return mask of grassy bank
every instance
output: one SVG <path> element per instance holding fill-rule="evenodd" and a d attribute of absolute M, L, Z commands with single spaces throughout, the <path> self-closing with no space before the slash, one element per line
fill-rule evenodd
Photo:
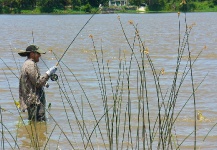
<path fill-rule="evenodd" d="M 17 9 L 13 8 L 11 9 L 6 9 L 2 10 L 2 14 L 84 14 L 87 12 L 80 10 L 76 10 L 68 9 L 62 10 L 64 9 L 54 9 L 50 12 L 43 11 L 39 8 L 31 9 L 32 10 L 22 9 Z"/>

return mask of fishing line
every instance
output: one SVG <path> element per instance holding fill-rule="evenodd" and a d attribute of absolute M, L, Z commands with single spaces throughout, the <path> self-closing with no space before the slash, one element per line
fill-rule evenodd
<path fill-rule="evenodd" d="M 59 63 L 66 53 L 72 44 L 80 33 L 89 22 L 93 17 L 95 14 L 95 12 L 88 20 L 84 25 L 79 31 L 72 41 L 71 42 L 67 48 L 59 59 L 56 65 L 57 67 Z"/>
<path fill-rule="evenodd" d="M 19 74 L 20 74 L 20 69 L 19 68 L 16 60 L 12 49 L 12 44 L 10 42 L 10 48 L 13 58 L 15 61 L 16 66 Z M 16 49 L 15 46 L 14 48 Z"/>
<path fill-rule="evenodd" d="M 57 67 L 59 63 L 66 53 L 70 47 L 77 37 L 81 32 L 84 28 L 89 22 L 97 12 L 99 9 L 97 9 L 87 21 L 79 31 L 71 42 L 62 55 L 59 59 L 56 65 Z"/>
<path fill-rule="evenodd" d="M 12 70 L 0 56 L 0 60 L 2 60 L 2 61 L 5 65 L 12 73 L 12 75 L 13 73 L 15 77 L 19 79 L 19 78 Z"/>
<path fill-rule="evenodd" d="M 60 62 L 66 53 L 69 49 L 72 44 L 81 32 L 84 28 L 89 22 L 93 17 L 100 9 L 99 7 L 91 16 L 86 22 L 76 35 L 69 45 L 61 56 L 56 64 L 56 66 L 58 66 Z M 58 80 L 58 75 L 54 74 L 53 75 L 52 74 L 50 78 L 53 82 L 54 81 Z"/>

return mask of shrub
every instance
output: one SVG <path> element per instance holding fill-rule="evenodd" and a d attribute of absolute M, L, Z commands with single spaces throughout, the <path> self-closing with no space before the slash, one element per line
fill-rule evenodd
<path fill-rule="evenodd" d="M 91 13 L 97 13 L 98 12 L 98 8 L 91 8 Z"/>
<path fill-rule="evenodd" d="M 6 14 L 11 13 L 10 8 L 6 6 L 4 8 L 3 6 L 1 13 Z"/>
<path fill-rule="evenodd" d="M 196 3 L 188 3 L 180 6 L 180 11 L 190 12 L 195 10 L 197 8 L 195 4 Z"/>
<path fill-rule="evenodd" d="M 81 10 L 87 13 L 91 13 L 91 8 L 92 8 L 90 4 L 89 3 L 83 6 L 81 6 Z"/>

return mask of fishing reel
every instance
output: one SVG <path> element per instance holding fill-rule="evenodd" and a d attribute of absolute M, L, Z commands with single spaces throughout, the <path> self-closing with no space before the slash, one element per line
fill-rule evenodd
<path fill-rule="evenodd" d="M 58 75 L 56 74 L 52 74 L 50 77 L 51 80 L 53 81 L 57 81 L 58 79 Z"/>

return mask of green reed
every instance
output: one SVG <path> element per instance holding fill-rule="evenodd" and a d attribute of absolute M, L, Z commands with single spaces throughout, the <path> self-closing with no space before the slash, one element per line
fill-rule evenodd
<path fill-rule="evenodd" d="M 173 144 L 172 140 L 175 128 L 174 123 L 178 116 L 174 116 L 175 109 L 178 96 L 180 88 L 189 72 L 190 74 L 192 85 L 192 94 L 189 98 L 193 95 L 194 107 L 194 116 L 195 120 L 194 131 L 188 135 L 190 136 L 194 132 L 194 147 L 196 148 L 196 135 L 196 113 L 195 90 L 199 87 L 195 88 L 194 84 L 193 75 L 193 70 L 192 68 L 194 63 L 198 57 L 192 61 L 191 54 L 189 48 L 189 44 L 188 40 L 192 26 L 188 27 L 186 22 L 186 31 L 183 38 L 183 40 L 181 43 L 181 38 L 179 37 L 179 42 L 177 62 L 176 70 L 175 71 L 173 81 L 167 102 L 165 102 L 166 94 L 164 97 L 161 90 L 160 81 L 160 76 L 163 71 L 163 69 L 158 75 L 156 71 L 148 50 L 143 43 L 140 37 L 136 26 L 134 25 L 133 26 L 135 30 L 135 36 L 141 46 L 139 50 L 141 62 L 137 61 L 139 60 L 135 54 L 134 49 L 130 44 L 123 27 L 119 16 L 118 18 L 127 42 L 129 46 L 132 51 L 132 56 L 134 56 L 138 66 L 138 73 L 137 80 L 138 88 L 141 96 L 138 100 L 138 112 L 137 116 L 138 120 L 137 127 L 137 133 L 136 148 L 139 148 L 140 143 L 139 138 L 139 132 L 141 101 L 143 105 L 142 110 L 143 114 L 142 118 L 143 122 L 142 138 L 145 139 L 142 144 L 144 149 L 153 149 L 153 145 L 157 134 L 158 138 L 158 149 L 164 149 L 173 148 L 174 144 L 178 149 L 182 144 L 177 143 Z M 109 115 L 105 115 L 105 120 L 112 120 L 109 122 L 107 121 L 106 123 L 109 141 L 109 148 L 113 150 L 114 143 L 112 142 L 116 142 L 116 150 L 118 147 L 118 143 L 117 139 L 120 138 L 119 133 L 119 122 L 121 115 L 121 109 L 117 103 L 119 102 L 116 95 L 118 92 L 123 93 L 118 89 L 123 89 L 123 83 L 126 75 L 120 73 L 126 70 L 132 66 L 126 67 L 126 62 L 123 64 L 119 57 L 120 62 L 117 75 L 118 77 L 116 83 L 116 93 L 112 90 L 114 103 L 113 104 L 112 118 L 107 116 Z M 150 111 L 148 97 L 146 77 L 146 71 L 144 66 L 144 62 L 145 58 L 148 61 L 153 77 L 156 90 L 158 106 L 158 115 L 156 119 L 154 124 L 153 129 L 151 129 L 152 123 L 150 120 Z M 130 69 L 126 73 L 128 97 L 128 102 L 126 106 L 124 122 L 124 130 L 122 139 L 122 149 L 123 147 L 124 135 L 127 134 L 127 143 L 128 141 L 127 149 L 133 148 L 131 120 L 131 104 L 130 93 L 131 91 L 129 87 L 130 79 Z M 104 67 L 103 60 L 102 63 L 102 71 L 100 67 L 98 55 L 96 51 L 94 43 L 93 36 L 91 36 L 93 44 L 95 54 L 96 58 L 96 62 L 98 69 L 98 73 L 97 77 L 102 95 L 102 99 L 105 103 L 106 92 L 106 88 L 103 81 L 105 80 Z M 183 54 L 186 49 L 188 50 L 188 58 L 184 72 L 181 78 L 181 82 L 178 82 L 178 76 L 179 70 L 182 60 Z M 146 126 L 144 112 L 148 111 L 147 116 L 148 114 L 148 130 L 146 130 Z M 108 110 L 107 105 L 108 104 L 104 104 L 104 110 Z M 145 100 L 147 105 L 147 109 L 145 111 L 144 104 Z M 179 23 L 179 34 L 180 36 L 180 21 Z M 113 138 L 113 132 L 117 137 Z M 122 96 L 120 93 L 120 99 Z M 115 134 L 114 132 L 115 128 L 116 130 Z M 177 141 L 175 138 L 173 141 Z M 131 21 L 130 24 L 133 24 Z M 162 100 L 162 103 L 159 101 Z M 107 127 L 111 127 L 111 129 Z"/>

